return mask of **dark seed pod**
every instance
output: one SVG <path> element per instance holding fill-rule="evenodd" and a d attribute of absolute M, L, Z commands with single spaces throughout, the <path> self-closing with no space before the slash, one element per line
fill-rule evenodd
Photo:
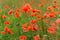
<path fill-rule="evenodd" d="M 16 26 L 20 26 L 20 23 L 16 23 Z"/>

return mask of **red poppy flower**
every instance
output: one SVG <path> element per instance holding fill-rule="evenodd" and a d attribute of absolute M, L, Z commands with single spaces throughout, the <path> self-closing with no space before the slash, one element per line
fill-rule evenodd
<path fill-rule="evenodd" d="M 4 31 L 2 31 L 1 34 L 3 34 L 3 35 L 7 33 Z"/>
<path fill-rule="evenodd" d="M 33 25 L 32 27 L 32 31 L 37 31 L 38 29 L 38 25 Z"/>
<path fill-rule="evenodd" d="M 50 12 L 49 17 L 54 18 L 56 17 L 55 14 L 51 13 Z"/>
<path fill-rule="evenodd" d="M 56 22 L 58 24 L 60 24 L 60 19 L 57 19 Z"/>
<path fill-rule="evenodd" d="M 5 25 L 4 31 L 7 32 L 9 31 L 9 28 L 6 26 Z"/>
<path fill-rule="evenodd" d="M 38 18 L 36 19 L 40 20 L 42 18 L 40 14 L 35 16 Z"/>
<path fill-rule="evenodd" d="M 35 19 L 33 20 L 30 21 L 31 24 L 35 24 L 37 22 Z"/>
<path fill-rule="evenodd" d="M 22 40 L 26 40 L 27 37 L 25 36 L 20 36 L 19 39 Z"/>
<path fill-rule="evenodd" d="M 14 14 L 15 17 L 18 18 L 19 18 L 19 14 L 17 10 Z"/>
<path fill-rule="evenodd" d="M 9 29 L 8 34 L 13 34 L 12 30 L 10 30 Z"/>
<path fill-rule="evenodd" d="M 57 27 L 55 23 L 52 23 L 50 27 L 49 27 L 47 31 L 49 32 L 47 33 L 55 34 L 56 33 L 56 29 Z"/>
<path fill-rule="evenodd" d="M 35 14 L 37 13 L 32 13 L 31 15 L 32 17 L 37 15 Z"/>
<path fill-rule="evenodd" d="M 16 8 L 16 11 L 19 11 L 19 8 Z"/>
<path fill-rule="evenodd" d="M 32 29 L 32 26 L 30 25 L 26 26 L 28 27 L 23 28 L 23 31 L 26 32 L 27 32 Z"/>
<path fill-rule="evenodd" d="M 32 38 L 35 40 L 40 40 L 40 36 L 38 35 L 37 35 Z"/>
<path fill-rule="evenodd" d="M 33 13 L 40 12 L 40 10 L 34 9 L 32 11 Z"/>
<path fill-rule="evenodd" d="M 29 12 L 32 8 L 28 2 L 27 4 L 23 5 L 22 10 L 22 12 Z"/>
<path fill-rule="evenodd" d="M 55 34 L 56 33 L 56 29 L 52 28 L 54 27 L 49 27 L 47 31 L 48 33 Z"/>
<path fill-rule="evenodd" d="M 23 32 L 28 32 L 27 25 L 28 27 L 28 23 L 26 23 L 22 25 Z"/>
<path fill-rule="evenodd" d="M 8 16 L 4 15 L 1 17 L 5 19 L 5 18 Z"/>
<path fill-rule="evenodd" d="M 4 21 L 5 26 L 6 25 L 9 25 L 11 23 L 8 21 Z"/>
<path fill-rule="evenodd" d="M 8 15 L 10 15 L 14 12 L 13 11 L 11 8 L 8 12 Z"/>
<path fill-rule="evenodd" d="M 49 18 L 49 13 L 48 12 L 44 13 L 44 17 L 43 15 L 44 18 Z"/>
<path fill-rule="evenodd" d="M 53 9 L 54 11 L 53 6 L 48 6 L 47 10 L 49 10 L 53 11 Z"/>
<path fill-rule="evenodd" d="M 7 9 L 10 7 L 7 5 L 5 5 L 4 8 Z"/>
<path fill-rule="evenodd" d="M 28 25 L 28 23 L 25 23 L 21 26 L 23 27 L 27 27 Z"/>
<path fill-rule="evenodd" d="M 30 25 L 26 28 L 29 30 L 31 30 L 32 26 Z"/>
<path fill-rule="evenodd" d="M 13 33 L 6 25 L 4 29 L 4 30 L 6 33 L 13 34 Z"/>
<path fill-rule="evenodd" d="M 56 29 L 57 27 L 55 22 L 54 21 L 51 25 L 52 28 Z"/>

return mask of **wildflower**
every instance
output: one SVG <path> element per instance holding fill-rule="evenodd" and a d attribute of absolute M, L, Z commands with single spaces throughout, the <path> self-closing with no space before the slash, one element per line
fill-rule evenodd
<path fill-rule="evenodd" d="M 7 33 L 4 31 L 2 31 L 1 34 L 3 34 L 3 35 Z"/>
<path fill-rule="evenodd" d="M 35 24 L 36 22 L 35 18 L 34 20 L 31 20 L 30 22 L 31 24 Z"/>
<path fill-rule="evenodd" d="M 58 24 L 60 24 L 60 19 L 57 19 L 56 22 Z"/>
<path fill-rule="evenodd" d="M 9 31 L 9 28 L 6 26 L 5 25 L 4 31 L 7 32 Z"/>
<path fill-rule="evenodd" d="M 58 13 L 59 12 L 52 11 L 49 15 L 49 17 L 54 18 L 55 18 Z"/>
<path fill-rule="evenodd" d="M 28 23 L 26 23 L 22 25 L 23 32 L 28 32 L 27 25 L 28 27 Z"/>
<path fill-rule="evenodd" d="M 13 11 L 11 8 L 8 12 L 8 15 L 10 15 L 14 12 Z"/>
<path fill-rule="evenodd" d="M 22 8 L 22 12 L 29 12 L 32 8 L 28 2 L 27 4 L 25 4 Z"/>
<path fill-rule="evenodd" d="M 30 25 L 26 28 L 29 30 L 31 30 L 32 26 Z"/>
<path fill-rule="evenodd" d="M 22 40 L 26 40 L 27 37 L 25 36 L 20 36 L 19 39 Z"/>
<path fill-rule="evenodd" d="M 4 21 L 5 26 L 6 25 L 9 25 L 11 23 L 8 21 Z"/>
<path fill-rule="evenodd" d="M 38 35 L 36 35 L 32 38 L 35 40 L 40 40 L 40 36 Z"/>
<path fill-rule="evenodd" d="M 51 25 L 52 28 L 56 29 L 57 27 L 55 22 L 54 21 Z"/>
<path fill-rule="evenodd" d="M 53 17 L 56 17 L 55 14 L 51 13 L 50 12 L 49 17 L 55 18 Z"/>
<path fill-rule="evenodd" d="M 28 32 L 29 30 L 27 28 L 23 28 L 23 32 Z"/>
<path fill-rule="evenodd" d="M 49 27 L 47 31 L 49 32 L 47 33 L 55 34 L 56 32 L 56 24 L 54 23 L 52 23 L 50 27 Z"/>
<path fill-rule="evenodd" d="M 10 34 L 13 34 L 13 32 L 6 26 L 5 25 L 4 31 Z"/>
<path fill-rule="evenodd" d="M 49 10 L 53 11 L 54 10 L 52 6 L 48 6 L 47 10 Z"/>
<path fill-rule="evenodd" d="M 35 16 L 38 18 L 36 19 L 40 20 L 41 19 L 41 15 L 40 14 Z"/>
<path fill-rule="evenodd" d="M 44 17 L 43 15 L 44 18 L 49 18 L 49 13 L 48 12 L 44 13 Z"/>
<path fill-rule="evenodd" d="M 48 33 L 55 34 L 56 33 L 56 29 L 52 28 L 54 27 L 49 27 L 47 31 Z"/>
<path fill-rule="evenodd" d="M 27 27 L 28 25 L 28 23 L 25 23 L 21 26 L 23 27 Z"/>
<path fill-rule="evenodd" d="M 56 33 L 56 29 L 57 27 L 55 22 L 54 21 L 48 29 L 47 28 L 48 33 L 55 34 Z"/>
<path fill-rule="evenodd" d="M 32 27 L 32 31 L 37 31 L 38 29 L 38 25 L 33 25 Z"/>
<path fill-rule="evenodd" d="M 31 15 L 32 17 L 37 15 L 35 14 L 37 13 L 32 13 Z"/>
<path fill-rule="evenodd" d="M 16 11 L 19 11 L 19 8 L 16 8 Z"/>
<path fill-rule="evenodd" d="M 5 19 L 5 18 L 8 16 L 4 15 L 1 17 Z"/>
<path fill-rule="evenodd" d="M 17 10 L 14 14 L 14 15 L 17 19 L 19 16 L 19 14 Z"/>
<path fill-rule="evenodd" d="M 54 5 L 53 8 L 58 8 L 57 5 Z"/>
<path fill-rule="evenodd" d="M 5 5 L 4 8 L 7 9 L 10 7 L 7 5 Z"/>
<path fill-rule="evenodd" d="M 53 8 L 58 8 L 58 5 L 56 1 L 54 1 L 54 5 Z"/>
<path fill-rule="evenodd" d="M 40 12 L 40 10 L 34 9 L 32 11 L 33 13 Z"/>
<path fill-rule="evenodd" d="M 14 33 L 10 30 L 9 29 L 8 34 L 12 34 Z"/>

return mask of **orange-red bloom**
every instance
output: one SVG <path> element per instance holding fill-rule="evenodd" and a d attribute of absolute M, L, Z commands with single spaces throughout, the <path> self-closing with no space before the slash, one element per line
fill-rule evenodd
<path fill-rule="evenodd" d="M 53 11 L 54 10 L 53 6 L 49 6 L 48 5 L 47 10 L 49 10 Z"/>
<path fill-rule="evenodd" d="M 38 25 L 33 25 L 32 27 L 32 31 L 37 31 L 38 29 Z"/>
<path fill-rule="evenodd" d="M 25 27 L 25 29 L 28 25 L 28 23 L 26 23 L 22 25 L 22 29 L 23 28 Z"/>
<path fill-rule="evenodd" d="M 11 23 L 8 21 L 4 21 L 5 26 L 6 25 L 9 25 Z"/>
<path fill-rule="evenodd" d="M 56 22 L 58 24 L 60 24 L 60 19 L 57 19 Z"/>
<path fill-rule="evenodd" d="M 28 2 L 27 4 L 23 5 L 22 10 L 22 12 L 29 12 L 32 8 Z"/>
<path fill-rule="evenodd" d="M 44 17 L 43 15 L 44 18 L 49 18 L 49 12 L 44 13 Z"/>
<path fill-rule="evenodd" d="M 36 16 L 36 13 L 32 13 L 31 15 L 32 17 Z"/>
<path fill-rule="evenodd" d="M 40 10 L 34 9 L 32 11 L 33 13 L 40 12 Z"/>
<path fill-rule="evenodd" d="M 23 32 L 28 32 L 27 25 L 28 27 L 28 23 L 26 23 L 22 25 Z"/>
<path fill-rule="evenodd" d="M 3 35 L 7 33 L 4 31 L 2 31 L 1 34 L 3 34 Z"/>
<path fill-rule="evenodd" d="M 19 16 L 19 14 L 17 10 L 14 14 L 14 15 L 17 19 Z"/>
<path fill-rule="evenodd" d="M 55 14 L 51 13 L 50 12 L 49 17 L 55 18 L 53 17 L 56 17 Z"/>
<path fill-rule="evenodd" d="M 5 5 L 4 8 L 7 9 L 10 7 L 7 5 Z"/>
<path fill-rule="evenodd" d="M 13 33 L 6 25 L 4 29 L 4 30 L 6 33 L 13 34 Z"/>
<path fill-rule="evenodd" d="M 5 19 L 5 18 L 8 16 L 4 15 L 1 17 Z"/>
<path fill-rule="evenodd" d="M 8 12 L 8 15 L 10 15 L 14 12 L 13 11 L 11 8 Z"/>
<path fill-rule="evenodd" d="M 40 14 L 35 16 L 38 18 L 36 19 L 40 20 L 42 18 Z"/>
<path fill-rule="evenodd" d="M 40 36 L 38 35 L 37 35 L 32 38 L 35 40 L 40 40 Z"/>
<path fill-rule="evenodd" d="M 27 37 L 25 36 L 20 36 L 19 39 L 22 40 L 26 40 Z"/>
<path fill-rule="evenodd" d="M 30 21 L 31 24 L 35 24 L 37 22 L 35 19 L 33 20 Z"/>
<path fill-rule="evenodd" d="M 56 33 L 56 29 L 53 27 L 49 27 L 47 31 L 48 33 L 55 34 Z"/>
<path fill-rule="evenodd" d="M 32 26 L 30 24 L 27 28 L 28 31 L 31 30 Z"/>

